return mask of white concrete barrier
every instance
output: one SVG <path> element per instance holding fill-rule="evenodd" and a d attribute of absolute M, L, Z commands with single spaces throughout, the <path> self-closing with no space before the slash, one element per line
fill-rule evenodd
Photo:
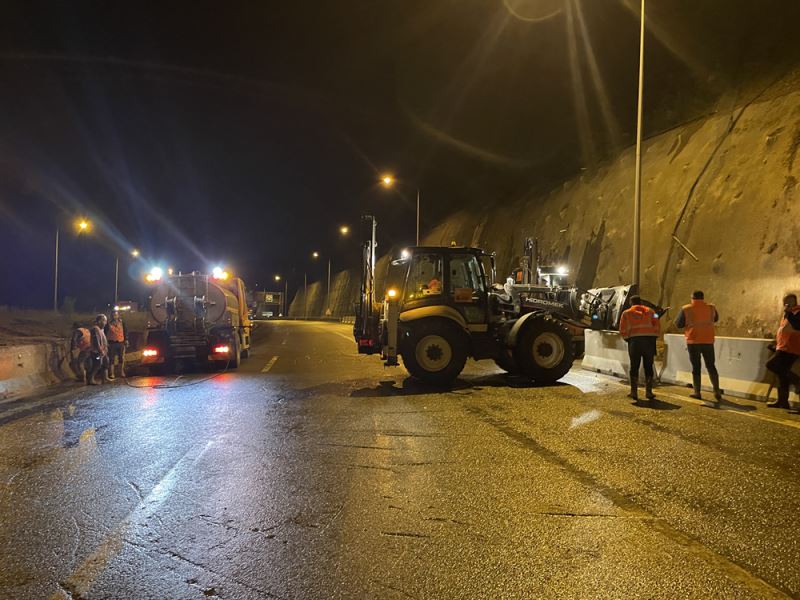
<path fill-rule="evenodd" d="M 770 340 L 749 338 L 717 337 L 715 345 L 716 365 L 720 375 L 720 384 L 726 394 L 740 397 L 766 400 L 774 377 L 764 366 L 770 355 L 768 348 Z M 627 352 L 627 345 L 617 332 L 586 330 L 585 335 L 585 354 L 581 368 L 627 379 L 629 375 L 629 360 Z M 680 334 L 666 334 L 664 338 L 666 351 L 663 364 L 657 362 L 656 367 L 661 382 L 679 385 L 692 384 L 691 367 L 684 337 Z M 711 385 L 704 367 L 701 386 L 706 390 L 711 390 Z"/>
<path fill-rule="evenodd" d="M 603 331 L 585 330 L 585 352 L 582 363 L 582 368 L 588 370 L 621 377 L 627 379 L 629 370 L 629 361 L 627 344 L 616 331 Z"/>
<path fill-rule="evenodd" d="M 765 339 L 726 337 L 717 337 L 715 343 L 716 366 L 720 376 L 720 385 L 726 394 L 748 398 L 765 399 L 773 379 L 772 375 L 764 366 L 771 354 L 767 347 L 772 341 Z M 666 348 L 666 363 L 661 378 L 664 382 L 678 384 L 692 384 L 691 366 L 683 335 L 668 334 L 664 336 Z M 711 387 L 704 365 L 702 371 L 702 388 L 709 391 Z"/>
<path fill-rule="evenodd" d="M 54 342 L 46 344 L 0 347 L 0 400 L 10 398 L 59 381 L 70 376 L 68 350 L 66 342 Z"/>

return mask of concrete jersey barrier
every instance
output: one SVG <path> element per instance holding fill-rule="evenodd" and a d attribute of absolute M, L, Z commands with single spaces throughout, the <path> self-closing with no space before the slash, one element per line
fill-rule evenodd
<path fill-rule="evenodd" d="M 725 393 L 734 396 L 763 400 L 767 398 L 774 378 L 764 366 L 771 353 L 767 347 L 772 341 L 765 339 L 730 337 L 717 337 L 715 344 L 716 365 L 720 375 L 720 384 Z M 584 369 L 625 378 L 629 377 L 629 362 L 626 343 L 616 331 L 585 331 L 586 346 L 582 365 Z M 661 382 L 689 386 L 692 382 L 691 367 L 684 336 L 680 334 L 666 334 L 664 338 L 666 351 L 663 364 L 656 363 L 656 368 Z M 703 390 L 711 390 L 711 383 L 703 366 L 702 385 Z"/>
<path fill-rule="evenodd" d="M 62 341 L 55 341 L 50 343 L 42 344 L 0 347 L 0 400 L 7 399 L 68 378 L 72 376 L 69 369 L 69 349 L 68 342 Z"/>

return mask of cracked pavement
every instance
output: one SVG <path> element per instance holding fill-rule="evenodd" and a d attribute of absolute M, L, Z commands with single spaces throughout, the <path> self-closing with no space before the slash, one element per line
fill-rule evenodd
<path fill-rule="evenodd" d="M 491 363 L 471 363 L 453 390 L 442 392 L 418 386 L 400 369 L 384 369 L 377 358 L 357 356 L 348 325 L 273 321 L 259 326 L 251 356 L 237 372 L 144 378 L 94 389 L 76 387 L 0 404 L 0 598 L 133 598 L 178 599 L 225 598 L 800 598 L 800 417 L 766 410 L 762 404 L 730 398 L 722 411 L 696 404 L 681 388 L 660 388 L 654 406 L 633 406 L 618 381 L 575 369 L 556 387 L 532 387 L 501 374 Z"/>

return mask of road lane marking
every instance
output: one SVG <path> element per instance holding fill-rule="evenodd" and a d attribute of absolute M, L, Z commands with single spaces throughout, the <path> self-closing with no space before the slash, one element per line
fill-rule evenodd
<path fill-rule="evenodd" d="M 274 355 L 261 371 L 261 373 L 266 373 L 270 371 L 270 370 L 278 359 L 278 358 L 277 354 L 275 357 Z"/>
<path fill-rule="evenodd" d="M 196 464 L 216 441 L 210 439 L 202 448 L 197 446 L 191 448 L 184 453 L 153 488 L 106 537 L 66 579 L 58 583 L 60 589 L 50 596 L 50 600 L 59 600 L 66 597 L 82 597 L 86 596 L 99 575 L 104 571 L 107 565 L 121 550 L 131 527 L 136 529 L 140 524 L 155 516 L 158 510 L 168 499 L 178 479 L 178 469 L 190 460 L 192 465 Z M 131 485 L 140 497 L 141 493 L 137 490 L 137 486 Z"/>
<path fill-rule="evenodd" d="M 699 400 L 667 392 L 656 390 L 657 395 L 666 396 L 673 399 L 686 402 L 700 406 L 713 407 L 721 411 L 728 412 L 742 416 L 753 418 L 764 421 L 800 429 L 800 421 L 786 420 L 756 413 L 757 409 L 750 411 L 746 411 L 728 407 L 722 404 L 718 407 L 714 407 L 714 403 L 710 401 Z"/>

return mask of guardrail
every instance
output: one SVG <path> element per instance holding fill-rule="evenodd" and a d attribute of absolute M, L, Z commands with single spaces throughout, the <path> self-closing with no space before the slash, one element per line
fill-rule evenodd
<path fill-rule="evenodd" d="M 720 375 L 720 385 L 726 394 L 760 400 L 766 400 L 774 383 L 774 377 L 764 366 L 770 355 L 768 348 L 771 340 L 750 338 L 728 337 L 717 337 L 715 344 L 716 365 Z M 629 362 L 626 344 L 618 332 L 586 330 L 585 334 L 586 348 L 582 368 L 624 378 L 629 378 Z M 660 382 L 680 385 L 692 385 L 691 367 L 684 337 L 680 334 L 666 334 L 664 338 L 666 349 L 663 363 L 655 363 Z M 702 372 L 702 388 L 707 391 L 712 389 L 704 366 Z"/>

